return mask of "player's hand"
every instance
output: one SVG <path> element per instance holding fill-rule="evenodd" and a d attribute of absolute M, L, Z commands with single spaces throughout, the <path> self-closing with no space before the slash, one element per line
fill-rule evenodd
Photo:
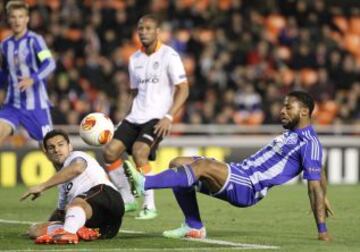
<path fill-rule="evenodd" d="M 324 201 L 325 209 L 325 213 L 327 218 L 331 217 L 329 216 L 333 216 L 335 215 L 330 203 L 327 197 L 325 197 Z M 313 212 L 311 208 L 308 212 L 308 214 L 312 214 Z"/>
<path fill-rule="evenodd" d="M 21 196 L 20 201 L 22 201 L 26 199 L 27 198 L 32 195 L 31 201 L 32 200 L 34 200 L 40 196 L 41 196 L 41 192 L 45 191 L 44 190 L 43 186 L 41 185 L 36 185 L 38 186 L 34 186 L 28 189 L 28 191 L 24 193 L 22 197 Z"/>
<path fill-rule="evenodd" d="M 20 77 L 20 83 L 19 81 L 18 86 L 21 92 L 25 91 L 28 88 L 34 84 L 34 80 L 32 78 L 26 77 Z"/>
<path fill-rule="evenodd" d="M 329 242 L 329 241 L 333 240 L 331 236 L 330 236 L 328 232 L 322 232 L 324 233 L 319 233 L 318 238 L 318 240 L 325 241 Z"/>
<path fill-rule="evenodd" d="M 166 117 L 165 117 L 160 120 L 159 121 L 154 127 L 154 133 L 159 137 L 164 137 L 170 133 L 171 128 L 172 124 L 171 120 Z"/>
<path fill-rule="evenodd" d="M 325 209 L 326 217 L 334 216 L 334 211 L 333 211 L 329 201 L 327 197 L 325 197 L 324 201 L 325 205 Z"/>

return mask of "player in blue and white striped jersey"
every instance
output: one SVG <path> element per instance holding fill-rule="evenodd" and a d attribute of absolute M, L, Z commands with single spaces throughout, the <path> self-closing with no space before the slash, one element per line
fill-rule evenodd
<path fill-rule="evenodd" d="M 0 144 L 9 135 L 13 133 L 18 126 L 22 125 L 34 140 L 41 141 L 43 137 L 52 127 L 52 122 L 49 109 L 50 104 L 46 88 L 46 78 L 55 70 L 55 62 L 42 36 L 32 31 L 28 30 L 27 26 L 29 21 L 29 8 L 25 1 L 9 1 L 6 6 L 6 10 L 9 24 L 13 34 L 2 41 L 0 49 L 1 54 L 0 85 L 7 85 L 7 94 L 4 103 L 0 112 Z"/>
<path fill-rule="evenodd" d="M 318 227 L 318 239 L 328 241 L 330 237 L 325 223 L 327 215 L 333 213 L 326 195 L 326 179 L 322 167 L 322 147 L 316 133 L 311 125 L 311 115 L 314 108 L 314 102 L 310 95 L 301 91 L 295 91 L 290 93 L 285 97 L 280 116 L 282 125 L 287 130 L 257 152 L 239 163 L 232 163 L 228 164 L 211 159 L 195 157 L 178 157 L 171 161 L 170 167 L 174 167 L 154 176 L 142 176 L 128 162 L 124 167 L 134 187 L 140 194 L 143 190 L 161 188 L 172 188 L 176 198 L 185 216 L 185 224 L 180 228 L 164 232 L 163 236 L 175 238 L 189 237 L 196 238 L 203 238 L 207 235 L 201 219 L 195 192 L 196 188 L 202 193 L 224 200 L 237 207 L 249 207 L 260 201 L 267 193 L 271 187 L 285 183 L 303 172 L 303 178 L 308 180 L 308 189 L 311 207 Z"/>

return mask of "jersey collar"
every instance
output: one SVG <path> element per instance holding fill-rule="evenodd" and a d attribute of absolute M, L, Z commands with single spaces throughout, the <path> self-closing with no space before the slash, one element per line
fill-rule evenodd
<path fill-rule="evenodd" d="M 299 134 L 305 131 L 311 130 L 309 131 L 314 131 L 313 126 L 311 125 L 309 125 L 304 128 L 298 128 L 294 130 L 293 131 Z"/>
<path fill-rule="evenodd" d="M 161 41 L 159 40 L 158 39 L 154 52 L 152 54 L 158 51 L 162 45 Z M 140 50 L 144 53 L 146 54 L 145 47 L 143 46 L 141 46 Z"/>

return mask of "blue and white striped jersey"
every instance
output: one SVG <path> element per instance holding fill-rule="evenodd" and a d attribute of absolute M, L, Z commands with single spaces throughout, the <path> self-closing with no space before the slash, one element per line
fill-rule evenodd
<path fill-rule="evenodd" d="M 29 110 L 44 109 L 49 108 L 49 100 L 46 89 L 45 80 L 55 69 L 55 62 L 48 49 L 42 36 L 31 31 L 27 31 L 25 35 L 19 39 L 15 39 L 15 37 L 11 36 L 2 41 L 0 49 L 2 59 L 0 80 L 7 79 L 7 95 L 4 103 L 19 109 Z M 34 84 L 23 92 L 19 91 L 18 84 L 21 77 L 30 77 L 35 81 Z M 1 82 L 0 85 L 4 85 L 4 81 Z"/>
<path fill-rule="evenodd" d="M 272 186 L 282 184 L 297 176 L 302 170 L 304 179 L 311 180 L 320 180 L 321 176 L 322 162 L 322 146 L 312 126 L 305 127 L 307 128 L 286 131 L 281 135 L 273 139 L 271 143 L 267 145 L 248 158 L 239 163 L 230 163 L 230 165 L 244 171 L 249 177 L 255 191 L 255 198 L 259 199 L 264 197 Z"/>

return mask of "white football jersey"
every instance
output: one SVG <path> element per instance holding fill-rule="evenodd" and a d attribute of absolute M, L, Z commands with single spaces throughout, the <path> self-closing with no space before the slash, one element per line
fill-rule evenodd
<path fill-rule="evenodd" d="M 96 160 L 85 152 L 77 151 L 73 151 L 65 161 L 63 167 L 69 166 L 74 159 L 80 158 L 86 161 L 87 165 L 85 170 L 81 174 L 69 181 L 65 183 L 58 186 L 59 190 L 58 209 L 65 209 L 65 207 L 72 199 L 81 194 L 87 191 L 93 187 L 100 184 L 105 184 L 117 190 L 116 188 L 109 179 L 108 176 L 104 170 Z"/>
<path fill-rule="evenodd" d="M 129 67 L 130 85 L 131 89 L 138 89 L 138 93 L 133 102 L 131 111 L 125 119 L 131 122 L 141 124 L 154 119 L 162 119 L 167 113 L 172 105 L 175 86 L 187 80 L 183 64 L 179 55 L 175 50 L 168 46 L 160 43 L 159 42 L 156 51 L 150 55 L 148 55 L 141 50 L 136 51 L 130 58 Z"/>

